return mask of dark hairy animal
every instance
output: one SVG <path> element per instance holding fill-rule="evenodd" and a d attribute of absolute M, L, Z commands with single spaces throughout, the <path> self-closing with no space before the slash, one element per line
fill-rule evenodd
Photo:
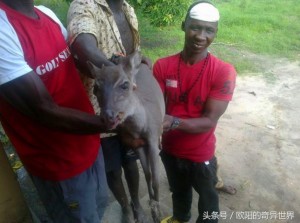
<path fill-rule="evenodd" d="M 106 122 L 109 129 L 115 129 L 123 140 L 125 144 L 132 139 L 142 139 L 146 142 L 144 146 L 135 150 L 139 157 L 144 172 L 149 194 L 151 211 L 154 222 L 160 222 L 159 197 L 159 153 L 160 139 L 162 132 L 162 124 L 165 113 L 165 106 L 162 92 L 149 67 L 141 62 L 141 54 L 137 51 L 126 57 L 119 58 L 117 66 L 104 66 L 101 68 L 96 67 L 88 62 L 90 70 L 95 79 L 94 93 L 98 99 L 101 110 L 101 115 Z"/>

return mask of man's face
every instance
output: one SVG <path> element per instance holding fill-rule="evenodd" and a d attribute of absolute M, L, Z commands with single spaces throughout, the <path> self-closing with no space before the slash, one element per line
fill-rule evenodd
<path fill-rule="evenodd" d="M 187 18 L 182 28 L 185 33 L 185 49 L 189 51 L 190 53 L 194 53 L 196 54 L 201 53 L 206 50 L 208 46 L 212 43 L 216 35 L 218 28 L 218 23 L 216 22 L 209 22 L 197 20 L 191 18 Z"/>

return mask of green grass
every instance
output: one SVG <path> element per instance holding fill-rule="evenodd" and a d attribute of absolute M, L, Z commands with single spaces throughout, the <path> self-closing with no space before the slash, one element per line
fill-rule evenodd
<path fill-rule="evenodd" d="M 67 18 L 67 12 L 69 7 L 69 3 L 68 3 L 64 0 L 35 0 L 35 5 L 43 5 L 48 7 L 53 10 L 64 25 L 66 26 Z"/>
<path fill-rule="evenodd" d="M 210 48 L 212 52 L 224 60 L 234 64 L 240 74 L 247 71 L 256 72 L 263 69 L 263 64 L 254 66 L 253 58 L 247 58 L 248 52 L 254 54 L 266 55 L 269 57 L 284 57 L 293 60 L 299 60 L 300 44 L 300 7 L 299 0 L 288 0 L 284 1 L 280 0 L 215 0 L 214 2 L 220 10 L 221 18 L 219 24 L 219 31 L 216 39 Z M 144 19 L 142 14 L 138 13 L 140 25 L 140 30 L 142 38 L 142 48 L 145 54 L 155 61 L 159 57 L 182 50 L 183 38 L 183 34 L 180 28 L 180 22 L 173 27 L 161 28 L 154 28 L 149 26 L 146 19 Z"/>
<path fill-rule="evenodd" d="M 154 61 L 159 58 L 177 52 L 183 48 L 183 43 L 184 33 L 180 29 L 180 27 L 174 27 L 176 26 L 160 28 L 151 26 L 148 19 L 142 16 L 138 16 L 139 18 L 139 28 L 141 36 L 141 40 L 142 52 L 149 57 Z"/>
<path fill-rule="evenodd" d="M 213 53 L 222 59 L 235 65 L 239 73 L 248 72 L 246 71 L 255 72 L 263 68 L 263 64 L 254 64 L 253 57 L 249 59 L 248 54 L 256 54 L 265 55 L 269 57 L 284 57 L 293 60 L 299 60 L 300 54 L 300 7 L 299 0 L 212 0 L 220 10 L 221 18 L 219 24 L 219 31 L 216 39 L 210 48 Z M 181 26 L 180 22 L 174 26 L 164 27 L 154 27 L 149 24 L 149 20 L 136 8 L 139 21 L 139 27 L 141 35 L 141 43 L 143 53 L 154 61 L 159 58 L 175 53 L 181 50 L 183 46 L 183 33 L 180 28 Z M 55 11 L 65 25 L 68 4 L 61 0 L 36 0 L 36 4 L 41 3 L 47 5 Z"/>
<path fill-rule="evenodd" d="M 221 0 L 215 2 L 219 5 L 221 15 L 220 30 L 218 37 L 219 41 L 227 43 L 234 43 L 238 44 L 245 49 L 252 51 L 256 53 L 280 56 L 291 58 L 295 58 L 300 50 L 300 22 L 300 7 L 299 0 L 288 0 L 284 1 L 280 0 L 240 0 L 220 1 Z"/>

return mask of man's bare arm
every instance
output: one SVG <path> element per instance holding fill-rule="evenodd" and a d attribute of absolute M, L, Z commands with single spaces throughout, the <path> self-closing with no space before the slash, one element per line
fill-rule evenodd
<path fill-rule="evenodd" d="M 180 124 L 179 125 L 176 129 L 186 132 L 191 133 L 197 133 L 206 132 L 210 130 L 211 128 L 215 127 L 219 119 L 223 114 L 226 110 L 229 103 L 228 101 L 223 101 L 212 99 L 208 99 L 205 105 L 204 110 L 202 117 L 198 118 L 184 119 L 178 119 L 180 120 Z M 164 131 L 169 131 L 171 128 L 172 123 L 174 119 L 174 117 L 169 115 L 166 115 L 163 123 Z"/>
<path fill-rule="evenodd" d="M 115 65 L 110 61 L 109 61 L 103 53 L 103 52 L 98 49 L 96 38 L 91 34 L 85 33 L 79 35 L 78 36 L 74 41 L 71 46 L 71 50 L 76 62 L 79 69 L 86 74 L 89 74 L 90 72 L 86 64 L 87 60 L 91 62 L 98 67 L 102 67 L 102 65 L 108 66 Z"/>
<path fill-rule="evenodd" d="M 74 109 L 58 106 L 53 100 L 42 81 L 40 79 L 33 71 L 16 79 L 6 83 L 0 86 L 0 95 L 9 103 L 21 112 L 38 122 L 48 127 L 71 133 L 86 134 L 98 133 L 106 131 L 105 125 L 99 116 L 90 114 Z"/>

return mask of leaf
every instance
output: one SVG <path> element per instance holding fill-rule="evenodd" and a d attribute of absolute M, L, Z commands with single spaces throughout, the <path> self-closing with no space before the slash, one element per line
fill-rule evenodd
<path fill-rule="evenodd" d="M 16 171 L 22 167 L 23 167 L 23 165 L 21 161 L 16 161 L 12 167 L 14 171 Z"/>

